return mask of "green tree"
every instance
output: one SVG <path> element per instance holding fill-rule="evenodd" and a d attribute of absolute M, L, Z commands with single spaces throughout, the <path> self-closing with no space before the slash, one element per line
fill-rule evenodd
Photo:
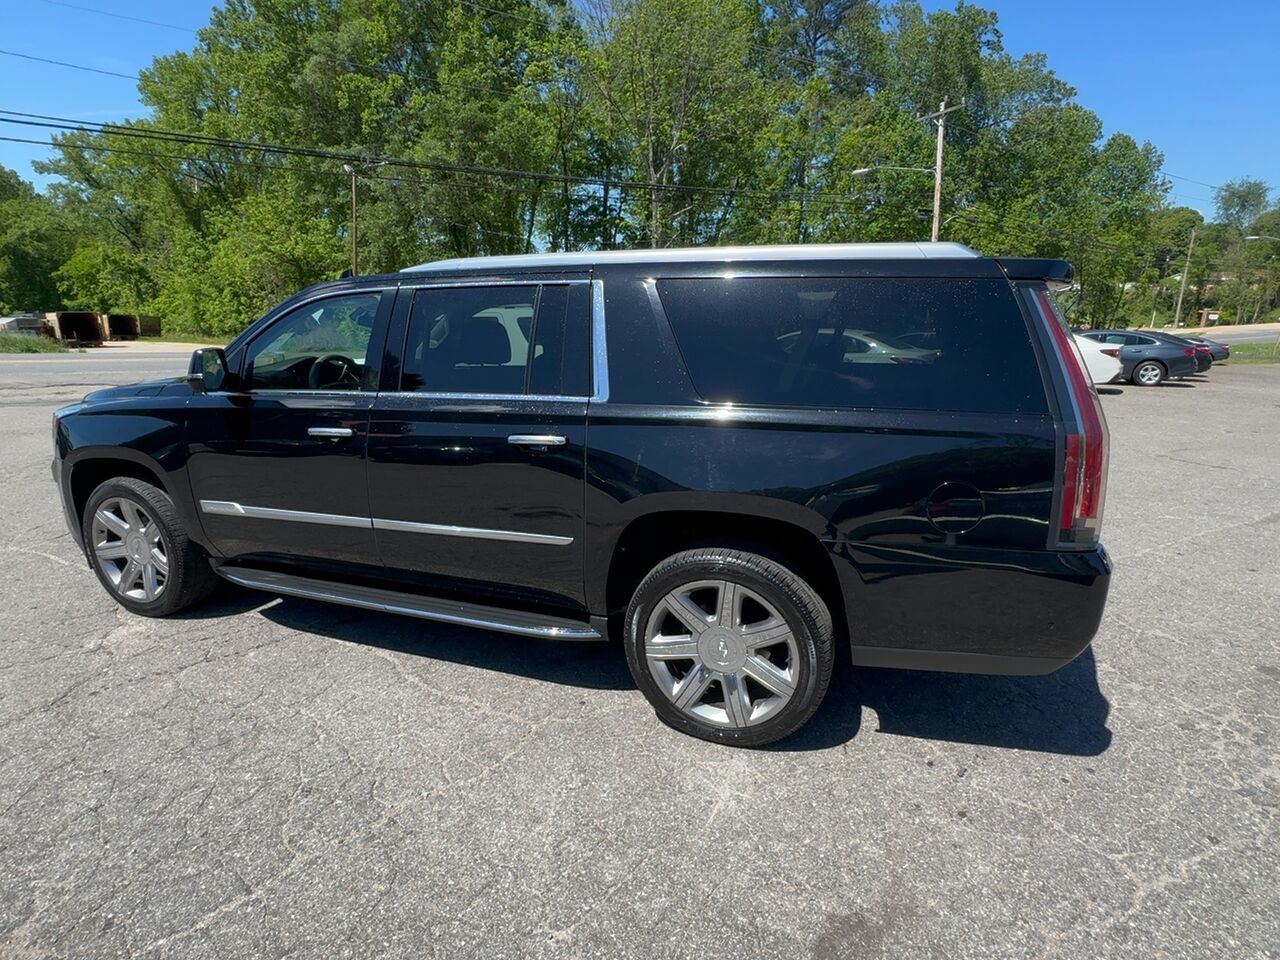
<path fill-rule="evenodd" d="M 45 311 L 59 308 L 63 304 L 53 275 L 71 253 L 74 232 L 66 216 L 48 199 L 36 193 L 32 186 L 12 170 L 0 166 L 0 311 Z"/>

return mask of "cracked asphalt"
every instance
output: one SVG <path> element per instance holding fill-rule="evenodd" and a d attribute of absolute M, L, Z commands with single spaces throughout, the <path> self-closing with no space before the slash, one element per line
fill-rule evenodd
<path fill-rule="evenodd" d="M 184 370 L 185 354 L 0 358 L 0 556 L 0 958 L 170 957 L 645 958 L 708 956 L 852 958 L 1059 957 L 1280 957 L 1280 627 L 1280 366 L 1217 366 L 1206 379 L 1146 390 L 1129 387 L 1103 396 L 1113 438 L 1104 538 L 1117 564 L 1110 603 L 1093 651 L 1051 677 L 1012 679 L 866 670 L 841 678 L 807 729 L 773 749 L 748 753 L 685 738 L 660 725 L 630 682 L 620 651 L 608 646 L 540 643 L 224 588 L 211 604 L 167 622 L 133 618 L 106 598 L 65 531 L 49 474 L 51 410 L 95 386 Z"/>

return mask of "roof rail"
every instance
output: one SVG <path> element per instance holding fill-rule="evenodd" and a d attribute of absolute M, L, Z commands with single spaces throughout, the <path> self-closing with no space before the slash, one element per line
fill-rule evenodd
<path fill-rule="evenodd" d="M 807 260 L 976 259 L 982 255 L 963 244 L 943 242 L 813 244 L 634 249 L 630 250 L 563 252 L 451 259 L 429 262 L 407 268 L 402 272 L 482 269 L 541 268 L 545 269 L 613 263 L 729 262 Z"/>

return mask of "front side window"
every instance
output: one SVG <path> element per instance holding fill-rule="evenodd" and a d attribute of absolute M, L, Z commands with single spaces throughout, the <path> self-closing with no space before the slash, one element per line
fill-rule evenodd
<path fill-rule="evenodd" d="M 997 280 L 889 278 L 716 278 L 658 280 L 659 296 L 696 389 L 707 401 L 823 408 L 867 408 L 993 412 L 1046 412 L 1047 402 L 1027 327 L 1008 283 Z"/>
<path fill-rule="evenodd" d="M 415 292 L 404 356 L 401 390 L 409 392 L 499 395 L 585 395 L 587 386 L 587 291 L 585 284 L 530 284 L 522 285 L 428 288 Z"/>
<path fill-rule="evenodd" d="M 246 381 L 248 389 L 337 390 L 371 389 L 367 353 L 381 294 L 374 292 L 338 296 L 308 303 L 283 316 L 250 344 L 247 354 Z"/>

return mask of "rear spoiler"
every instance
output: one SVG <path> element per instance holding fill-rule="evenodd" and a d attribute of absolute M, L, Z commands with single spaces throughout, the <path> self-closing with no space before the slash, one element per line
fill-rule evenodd
<path fill-rule="evenodd" d="M 1010 280 L 1019 281 L 1038 280 L 1043 281 L 1053 290 L 1064 289 L 1070 286 L 1073 278 L 1073 266 L 1066 261 L 1055 259 L 1029 258 L 996 258 L 996 261 Z"/>

